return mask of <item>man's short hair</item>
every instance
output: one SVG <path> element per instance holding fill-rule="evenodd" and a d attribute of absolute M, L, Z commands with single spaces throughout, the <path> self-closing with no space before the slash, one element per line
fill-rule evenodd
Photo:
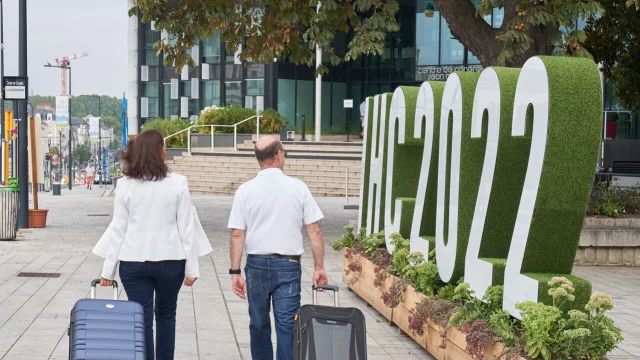
<path fill-rule="evenodd" d="M 256 157 L 259 163 L 272 159 L 276 155 L 278 151 L 282 149 L 282 145 L 280 141 L 276 141 L 262 149 L 258 149 L 257 144 L 254 149 Z"/>

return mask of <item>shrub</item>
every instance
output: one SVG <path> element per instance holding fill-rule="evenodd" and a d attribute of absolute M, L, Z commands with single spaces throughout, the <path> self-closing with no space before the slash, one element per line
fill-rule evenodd
<path fill-rule="evenodd" d="M 187 128 L 193 124 L 190 121 L 182 119 L 164 119 L 160 118 L 155 120 L 144 123 L 142 130 L 154 129 L 159 131 L 166 137 Z M 166 148 L 187 148 L 188 144 L 188 130 L 181 133 L 166 140 Z"/>
<path fill-rule="evenodd" d="M 242 107 L 235 105 L 221 108 L 214 106 L 206 108 L 201 111 L 198 121 L 198 125 L 233 125 L 251 117 L 256 115 L 255 110 Z M 285 123 L 285 119 L 276 111 L 272 109 L 268 109 L 260 112 L 260 133 L 278 133 Z M 238 125 L 237 133 L 255 133 L 256 120 L 253 119 Z M 233 133 L 233 127 L 217 127 L 214 132 L 221 133 Z M 202 128 L 198 131 L 202 133 L 209 133 L 209 128 Z"/>
<path fill-rule="evenodd" d="M 587 215 L 605 215 L 611 217 L 618 217 L 624 213 L 629 214 L 640 214 L 640 187 L 637 186 L 633 187 L 611 186 L 604 181 L 593 186 L 588 204 L 587 211 Z"/>

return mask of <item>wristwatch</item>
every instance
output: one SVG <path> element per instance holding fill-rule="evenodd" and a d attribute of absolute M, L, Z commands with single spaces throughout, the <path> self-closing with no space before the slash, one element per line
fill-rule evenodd
<path fill-rule="evenodd" d="M 229 269 L 229 274 L 232 275 L 241 275 L 241 270 L 239 269 L 233 270 L 235 269 Z"/>

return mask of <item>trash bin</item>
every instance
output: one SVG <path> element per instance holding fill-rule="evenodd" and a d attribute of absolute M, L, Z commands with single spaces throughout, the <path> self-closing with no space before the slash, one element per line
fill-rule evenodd
<path fill-rule="evenodd" d="M 53 195 L 56 196 L 62 195 L 61 194 L 61 183 L 57 182 L 59 183 L 53 183 L 52 187 L 53 191 Z"/>
<path fill-rule="evenodd" d="M 19 189 L 17 185 L 17 179 L 11 178 L 9 181 L 9 186 L 4 186 L 0 187 L 0 240 L 16 240 L 19 202 Z"/>

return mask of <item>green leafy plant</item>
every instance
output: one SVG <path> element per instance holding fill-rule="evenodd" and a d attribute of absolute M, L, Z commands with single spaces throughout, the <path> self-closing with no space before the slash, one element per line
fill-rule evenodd
<path fill-rule="evenodd" d="M 159 131 L 166 137 L 185 129 L 192 125 L 190 121 L 182 119 L 162 119 L 161 118 L 144 123 L 141 130 L 155 129 Z M 188 131 L 185 131 L 166 140 L 166 148 L 187 148 L 188 142 Z"/>
<path fill-rule="evenodd" d="M 433 296 L 438 287 L 442 283 L 439 277 L 437 265 L 433 261 L 426 262 L 421 253 L 410 253 L 408 257 L 409 264 L 402 271 L 404 275 L 412 284 L 416 290 L 416 291 L 421 292 L 429 296 Z"/>
<path fill-rule="evenodd" d="M 609 352 L 616 348 L 618 343 L 623 340 L 620 329 L 616 327 L 612 319 L 605 315 L 605 312 L 613 309 L 613 302 L 610 296 L 601 292 L 594 292 L 591 297 L 589 302 L 585 307 L 586 313 L 576 310 L 572 310 L 568 312 L 567 328 L 563 345 L 562 354 L 576 358 L 601 359 Z"/>
<path fill-rule="evenodd" d="M 201 111 L 198 120 L 198 125 L 226 125 L 229 127 L 217 127 L 213 130 L 217 133 L 233 133 L 234 129 L 228 125 L 233 125 L 250 118 L 256 116 L 256 111 L 252 109 L 242 107 L 235 105 L 224 107 L 218 107 L 214 106 L 206 108 Z M 278 133 L 285 124 L 286 120 L 280 113 L 273 109 L 266 109 L 260 113 L 260 133 L 265 134 Z M 255 118 L 238 125 L 237 128 L 237 133 L 255 133 L 256 129 L 256 118 Z M 210 128 L 199 128 L 199 132 L 204 133 L 210 133 Z"/>
<path fill-rule="evenodd" d="M 577 298 L 573 294 L 575 293 L 575 289 L 571 281 L 564 277 L 554 277 L 548 282 L 549 288 L 548 293 L 552 298 L 552 305 L 558 308 L 562 309 L 564 305 L 568 302 L 573 302 Z"/>
<path fill-rule="evenodd" d="M 357 243 L 361 243 L 364 239 L 365 229 L 360 229 L 359 233 L 354 233 L 354 226 L 345 226 L 344 229 L 346 233 L 342 235 L 340 239 L 338 239 L 331 243 L 331 247 L 336 251 L 344 250 L 342 249 L 346 248 L 350 248 L 354 247 Z"/>
<path fill-rule="evenodd" d="M 566 320 L 563 319 L 561 310 L 556 307 L 530 301 L 525 301 L 516 305 L 516 308 L 521 311 L 522 318 L 521 323 L 522 338 L 525 342 L 524 350 L 528 356 L 534 358 L 541 357 L 546 360 L 551 359 L 552 355 L 558 352 L 561 347 L 563 336 L 563 331 L 566 325 Z"/>
<path fill-rule="evenodd" d="M 372 234 L 363 240 L 364 248 L 365 253 L 370 256 L 375 256 L 378 248 L 386 248 L 386 241 L 384 231 Z"/>
<path fill-rule="evenodd" d="M 617 203 L 614 203 L 603 206 L 601 211 L 603 215 L 605 215 L 613 218 L 617 218 L 621 216 L 623 212 L 623 207 Z"/>
<path fill-rule="evenodd" d="M 490 286 L 486 290 L 482 300 L 473 296 L 473 291 L 469 289 L 468 283 L 464 283 L 457 286 L 454 292 L 453 300 L 461 304 L 451 319 L 449 325 L 451 327 L 461 327 L 466 321 L 489 320 L 493 313 L 501 311 L 502 307 L 503 293 L 504 291 L 503 286 Z"/>
<path fill-rule="evenodd" d="M 391 265 L 389 268 L 390 272 L 399 276 L 401 276 L 403 271 L 409 263 L 409 256 L 410 252 L 409 248 L 410 241 L 404 238 L 398 233 L 393 233 L 390 235 L 391 239 L 391 243 L 394 247 L 394 250 L 392 254 L 392 260 Z"/>

